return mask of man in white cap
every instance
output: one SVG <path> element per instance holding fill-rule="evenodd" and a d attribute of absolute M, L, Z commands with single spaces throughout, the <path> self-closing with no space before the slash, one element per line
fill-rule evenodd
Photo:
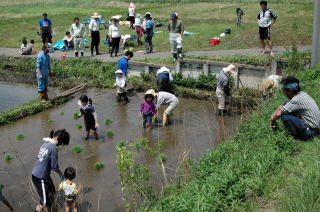
<path fill-rule="evenodd" d="M 163 114 L 162 126 L 164 127 L 170 123 L 170 114 L 176 107 L 179 102 L 178 98 L 174 95 L 170 93 L 161 91 L 157 93 L 152 89 L 151 89 L 146 92 L 149 94 L 151 94 L 155 96 L 156 102 L 156 108 L 158 112 L 159 110 L 157 109 L 159 109 L 161 105 L 169 105 L 166 109 Z"/>
<path fill-rule="evenodd" d="M 75 57 L 78 57 L 79 50 L 81 53 L 82 58 L 84 55 L 84 42 L 83 40 L 85 31 L 85 27 L 84 25 L 80 23 L 79 18 L 74 18 L 74 23 L 71 25 L 70 30 L 71 36 L 75 39 L 73 39 L 75 51 Z"/>
<path fill-rule="evenodd" d="M 91 18 L 89 25 L 90 34 L 91 38 L 91 56 L 93 56 L 94 47 L 96 51 L 96 55 L 98 55 L 100 54 L 99 51 L 100 38 L 99 27 L 100 22 L 99 20 L 101 17 L 98 13 L 94 13 L 94 14 Z"/>
<path fill-rule="evenodd" d="M 182 38 L 184 31 L 184 27 L 183 23 L 179 20 L 178 19 L 178 14 L 176 13 L 174 13 L 170 15 L 171 21 L 168 25 L 169 35 L 170 42 L 172 55 L 175 61 L 179 56 L 179 58 L 183 58 L 182 53 Z"/>
<path fill-rule="evenodd" d="M 114 73 L 118 76 L 116 76 L 116 81 L 114 85 L 116 87 L 117 91 L 117 96 L 116 98 L 119 103 L 122 100 L 127 102 L 128 100 L 126 88 L 126 78 L 123 74 L 123 71 L 119 69 Z"/>
<path fill-rule="evenodd" d="M 169 92 L 170 88 L 170 82 L 174 81 L 173 80 L 173 79 L 170 69 L 166 68 L 168 67 L 163 66 L 158 70 L 156 75 L 157 83 L 157 87 L 158 91 L 164 91 Z"/>
<path fill-rule="evenodd" d="M 219 106 L 218 104 L 219 113 L 217 114 L 222 115 L 223 115 L 227 113 L 227 111 L 225 108 L 226 104 L 228 104 L 230 100 L 231 94 L 230 88 L 229 81 L 230 76 L 235 75 L 236 75 L 236 70 L 237 68 L 232 64 L 227 67 L 224 68 L 220 71 L 218 81 L 217 83 L 216 94 L 218 100 Z"/>

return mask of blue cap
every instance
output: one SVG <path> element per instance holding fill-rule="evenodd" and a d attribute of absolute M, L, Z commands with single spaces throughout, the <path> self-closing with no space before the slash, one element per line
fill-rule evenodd
<path fill-rule="evenodd" d="M 170 16 L 171 19 L 178 17 L 178 14 L 176 13 L 172 13 Z"/>
<path fill-rule="evenodd" d="M 298 83 L 293 83 L 291 84 L 286 84 L 282 86 L 282 87 L 286 89 L 290 89 L 295 88 L 299 86 Z"/>

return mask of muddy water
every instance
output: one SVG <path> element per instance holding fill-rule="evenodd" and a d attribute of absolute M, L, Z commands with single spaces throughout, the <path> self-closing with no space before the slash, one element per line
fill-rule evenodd
<path fill-rule="evenodd" d="M 19 211 L 31 211 L 38 201 L 38 197 L 29 185 L 31 173 L 39 148 L 42 144 L 42 138 L 48 135 L 51 129 L 65 128 L 71 133 L 71 144 L 59 152 L 60 167 L 63 169 L 71 165 L 77 169 L 77 181 L 86 188 L 84 193 L 80 198 L 81 211 L 98 211 L 98 204 L 101 211 L 123 211 L 123 204 L 118 171 L 115 165 L 116 157 L 115 144 L 120 140 L 133 140 L 134 138 L 145 137 L 154 142 L 161 140 L 167 140 L 164 152 L 169 156 L 166 165 L 169 175 L 173 174 L 171 170 L 175 168 L 178 160 L 184 152 L 189 152 L 190 158 L 197 158 L 208 150 L 213 148 L 224 138 L 234 134 L 241 116 L 234 115 L 224 119 L 224 126 L 220 123 L 215 114 L 214 104 L 209 102 L 181 99 L 170 126 L 166 128 L 156 127 L 150 132 L 143 129 L 138 114 L 142 94 L 135 94 L 129 97 L 131 101 L 126 105 L 114 105 L 114 91 L 91 89 L 85 92 L 93 100 L 93 104 L 96 109 L 101 126 L 98 131 L 101 136 L 99 142 L 92 139 L 84 141 L 84 129 L 76 129 L 74 125 L 78 122 L 83 123 L 83 120 L 73 120 L 72 113 L 79 110 L 76 104 L 77 97 L 65 104 L 54 109 L 40 113 L 0 128 L 0 141 L 1 156 L 6 152 L 11 153 L 14 159 L 9 162 L 0 159 L 0 175 L 1 183 L 5 185 L 4 193 Z M 156 157 L 149 159 L 148 164 L 154 172 L 156 185 L 164 181 Z M 71 147 L 76 144 L 80 145 L 86 150 L 78 155 L 71 153 Z M 94 169 L 93 164 L 100 159 L 105 165 L 104 169 L 100 172 Z M 113 139 L 104 135 L 107 129 L 112 129 L 114 133 Z M 25 139 L 17 141 L 15 137 L 16 133 L 24 133 Z M 56 187 L 59 183 L 59 179 L 56 173 L 51 173 Z M 109 126 L 105 126 L 102 121 L 107 118 L 114 120 Z M 0 211 L 4 211 L 4 206 L 0 203 Z M 49 119 L 53 119 L 53 123 L 48 123 Z M 64 115 L 59 114 L 64 111 Z"/>
<path fill-rule="evenodd" d="M 37 87 L 34 85 L 30 85 L 19 83 L 11 83 L 0 81 L 0 112 L 4 111 L 10 107 L 23 103 L 37 97 Z M 53 91 L 50 90 L 50 95 L 53 95 L 57 93 L 56 89 Z"/>

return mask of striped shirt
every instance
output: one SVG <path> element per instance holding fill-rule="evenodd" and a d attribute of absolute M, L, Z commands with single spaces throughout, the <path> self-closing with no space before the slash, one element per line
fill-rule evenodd
<path fill-rule="evenodd" d="M 302 91 L 299 92 L 299 93 L 292 98 L 287 100 L 283 106 L 281 108 L 282 114 L 291 114 L 295 115 L 303 120 L 308 127 L 314 129 L 320 129 L 320 112 L 317 104 L 311 96 L 310 96 L 306 93 Z"/>

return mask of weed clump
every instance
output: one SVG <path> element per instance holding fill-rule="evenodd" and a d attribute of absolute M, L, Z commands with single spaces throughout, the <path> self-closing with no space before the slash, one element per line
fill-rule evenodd
<path fill-rule="evenodd" d="M 6 153 L 3 157 L 4 161 L 9 161 L 13 159 L 14 158 L 10 155 L 12 154 Z"/>
<path fill-rule="evenodd" d="M 165 162 L 167 159 L 167 155 L 163 153 L 160 153 L 158 157 L 159 161 L 161 162 Z"/>
<path fill-rule="evenodd" d="M 109 125 L 112 121 L 113 120 L 108 118 L 104 120 L 104 124 L 107 125 Z"/>
<path fill-rule="evenodd" d="M 18 140 L 22 140 L 24 137 L 25 136 L 21 133 L 17 133 L 19 134 L 16 134 L 16 139 Z"/>
<path fill-rule="evenodd" d="M 84 151 L 84 149 L 79 145 L 74 145 L 71 150 L 73 153 L 77 153 L 78 154 Z"/>
<path fill-rule="evenodd" d="M 75 126 L 75 128 L 80 129 L 82 128 L 82 124 L 80 123 L 76 123 Z"/>
<path fill-rule="evenodd" d="M 110 137 L 114 136 L 114 134 L 112 130 L 110 128 L 109 131 L 108 129 L 106 133 L 108 137 Z"/>
<path fill-rule="evenodd" d="M 104 167 L 104 163 L 102 161 L 98 161 L 94 164 L 94 168 L 98 170 L 100 170 Z"/>

